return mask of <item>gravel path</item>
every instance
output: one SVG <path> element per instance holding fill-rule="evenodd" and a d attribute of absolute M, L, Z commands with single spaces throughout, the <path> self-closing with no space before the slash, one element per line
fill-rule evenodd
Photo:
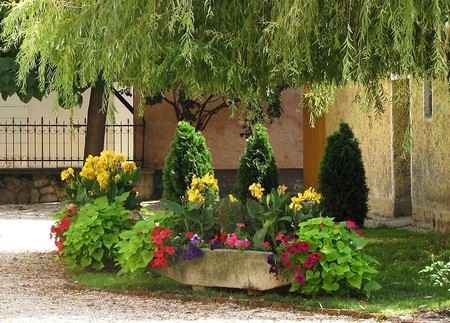
<path fill-rule="evenodd" d="M 62 263 L 56 260 L 52 251 L 53 246 L 49 245 L 49 222 L 48 214 L 59 210 L 59 204 L 53 204 L 18 206 L 14 205 L 0 206 L 0 322 L 154 322 L 158 321 L 169 322 L 184 322 L 188 321 L 203 322 L 346 322 L 375 322 L 375 319 L 366 320 L 343 316 L 332 316 L 298 311 L 291 309 L 287 310 L 266 308 L 249 308 L 230 303 L 221 304 L 217 303 L 209 304 L 194 302 L 185 302 L 152 297 L 110 293 L 106 291 L 76 290 L 66 287 L 69 276 Z"/>

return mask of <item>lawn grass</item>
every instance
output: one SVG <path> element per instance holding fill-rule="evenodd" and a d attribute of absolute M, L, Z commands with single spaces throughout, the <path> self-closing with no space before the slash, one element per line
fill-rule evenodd
<path fill-rule="evenodd" d="M 376 279 L 383 287 L 367 298 L 363 295 L 321 295 L 310 297 L 289 293 L 285 288 L 258 296 L 251 296 L 254 298 L 280 302 L 285 302 L 305 306 L 359 310 L 364 312 L 379 313 L 390 315 L 410 314 L 422 310 L 433 310 L 445 308 L 450 308 L 450 293 L 445 289 L 433 288 L 424 274 L 419 274 L 420 270 L 431 263 L 432 253 L 436 260 L 448 260 L 450 256 L 450 235 L 433 232 L 415 232 L 401 229 L 381 228 L 363 230 L 368 243 L 365 249 L 368 254 L 376 258 L 381 264 L 377 267 L 379 273 Z M 220 289 L 211 289 L 193 292 L 184 286 L 164 277 L 147 274 L 139 275 L 133 278 L 126 276 L 117 276 L 116 273 L 107 272 L 95 273 L 83 273 L 74 274 L 73 279 L 77 284 L 90 287 L 120 289 L 136 289 L 178 294 L 190 294 L 214 297 L 251 298 L 243 291 Z"/>

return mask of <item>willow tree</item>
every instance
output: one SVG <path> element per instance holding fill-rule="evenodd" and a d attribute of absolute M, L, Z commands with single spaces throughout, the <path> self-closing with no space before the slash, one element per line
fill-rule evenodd
<path fill-rule="evenodd" d="M 173 1 L 165 0 L 29 0 L 20 2 L 13 7 L 5 22 L 3 37 L 9 47 L 21 41 L 19 56 L 19 79 L 23 80 L 39 59 L 39 80 L 50 80 L 50 89 L 57 91 L 67 104 L 74 104 L 73 87 L 93 86 L 99 75 L 104 79 L 106 92 L 111 91 L 114 81 L 123 87 L 135 86 L 149 96 L 173 91 L 180 82 L 189 98 L 199 98 L 210 93 L 220 96 L 240 97 L 239 108 L 257 112 L 264 103 L 273 101 L 276 87 L 285 83 L 294 88 L 308 81 L 314 90 L 316 85 L 343 85 L 353 82 L 364 85 L 377 110 L 381 108 L 381 83 L 391 75 L 449 79 L 450 4 L 448 0 L 425 1 L 421 0 L 390 1 L 382 0 L 288 0 L 284 1 L 268 0 L 227 1 L 209 0 L 198 1 L 186 0 Z"/>

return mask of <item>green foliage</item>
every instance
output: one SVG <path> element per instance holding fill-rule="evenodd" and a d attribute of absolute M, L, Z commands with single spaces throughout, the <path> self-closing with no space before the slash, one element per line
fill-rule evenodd
<path fill-rule="evenodd" d="M 257 124 L 253 129 L 252 135 L 248 138 L 245 150 L 240 160 L 240 165 L 237 174 L 236 182 L 232 192 L 243 204 L 250 195 L 249 188 L 253 183 L 260 183 L 265 189 L 270 190 L 279 186 L 279 174 L 272 147 L 270 144 L 268 134 L 266 129 L 262 124 Z"/>
<path fill-rule="evenodd" d="M 194 232 L 198 234 L 203 238 L 211 232 L 216 223 L 215 218 L 215 205 L 219 199 L 217 179 L 216 179 L 208 173 L 201 178 L 197 177 L 194 173 L 190 187 L 186 192 L 181 204 L 170 200 L 162 199 L 160 202 L 165 208 L 173 212 L 176 217 L 176 223 L 172 227 L 176 234 L 183 234 L 187 232 Z"/>
<path fill-rule="evenodd" d="M 255 249 L 262 249 L 264 242 L 267 241 L 271 242 L 271 245 L 275 246 L 276 242 L 275 238 L 278 233 L 284 233 L 288 231 L 292 223 L 292 212 L 289 207 L 291 200 L 289 194 L 282 194 L 280 195 L 277 189 L 272 189 L 270 193 L 265 196 L 259 201 L 252 199 L 248 199 L 246 205 L 249 216 L 257 220 L 259 223 L 258 227 L 253 239 Z"/>
<path fill-rule="evenodd" d="M 211 163 L 211 155 L 206 145 L 205 139 L 201 133 L 197 131 L 186 122 L 179 122 L 174 141 L 171 143 L 169 153 L 165 161 L 163 171 L 163 198 L 171 201 L 178 202 L 188 189 L 191 181 L 194 174 L 201 177 L 208 173 L 213 176 L 214 172 Z"/>
<path fill-rule="evenodd" d="M 373 279 L 378 272 L 372 265 L 379 264 L 375 259 L 367 255 L 363 250 L 367 243 L 365 239 L 359 236 L 354 230 L 354 223 L 348 222 L 334 223 L 333 218 L 328 218 L 318 217 L 306 221 L 300 224 L 298 234 L 300 242 L 308 242 L 311 246 L 310 251 L 319 254 L 320 258 L 318 262 L 319 266 L 306 270 L 306 280 L 302 286 L 295 280 L 292 285 L 291 291 L 300 291 L 307 294 L 315 294 L 321 290 L 328 292 L 326 293 L 342 292 L 354 289 L 360 290 L 369 296 L 372 291 L 379 289 L 380 285 Z M 303 265 L 305 259 L 301 257 L 300 261 Z"/>
<path fill-rule="evenodd" d="M 134 86 L 150 96 L 174 91 L 181 82 L 188 98 L 196 99 L 202 94 L 213 93 L 219 96 L 240 97 L 240 108 L 260 109 L 265 102 L 272 102 L 278 86 L 286 83 L 295 89 L 306 82 L 343 85 L 354 81 L 369 88 L 368 94 L 378 109 L 382 109 L 379 98 L 380 84 L 391 74 L 424 78 L 429 75 L 447 80 L 449 69 L 449 20 L 450 4 L 448 0 L 424 1 L 365 1 L 337 0 L 320 2 L 309 0 L 268 1 L 252 0 L 243 2 L 233 1 L 231 10 L 228 1 L 175 2 L 171 1 L 119 0 L 61 0 L 57 1 L 35 0 L 19 2 L 7 17 L 3 34 L 8 46 L 22 42 L 19 56 L 19 78 L 23 81 L 40 60 L 39 79 L 44 80 L 49 69 L 53 71 L 49 91 L 57 90 L 68 103 L 76 85 L 81 87 L 92 86 L 100 74 L 105 79 L 107 92 L 112 89 L 114 81 L 127 88 Z"/>
<path fill-rule="evenodd" d="M 120 241 L 116 244 L 117 250 L 117 263 L 120 267 L 119 275 L 128 272 L 134 275 L 144 272 L 148 267 L 150 262 L 153 258 L 153 253 L 155 249 L 156 245 L 151 238 L 151 233 L 155 226 L 164 222 L 165 217 L 166 218 L 171 216 L 162 211 L 158 211 L 155 213 L 146 212 L 147 216 L 145 218 L 138 220 L 130 230 L 123 231 L 120 235 Z"/>
<path fill-rule="evenodd" d="M 424 268 L 418 273 L 426 274 L 434 287 L 447 288 L 448 293 L 450 293 L 450 261 L 446 263 L 443 261 L 433 259 L 432 263 Z"/>
<path fill-rule="evenodd" d="M 327 143 L 320 167 L 319 176 L 319 191 L 322 193 L 323 199 L 322 205 L 327 216 L 333 217 L 338 221 L 350 220 L 355 221 L 358 226 L 364 226 L 364 221 L 367 216 L 368 210 L 368 194 L 369 190 L 367 186 L 365 172 L 361 152 L 358 141 L 354 136 L 348 124 L 341 122 L 339 130 L 331 135 L 327 139 Z"/>
<path fill-rule="evenodd" d="M 103 196 L 107 197 L 108 202 L 112 203 L 116 197 L 126 192 L 130 193 L 124 205 L 125 209 L 132 210 L 136 208 L 140 202 L 134 189 L 140 170 L 133 162 L 127 161 L 123 154 L 116 154 L 111 151 L 104 151 L 98 156 L 89 155 L 80 173 L 76 177 L 73 169 L 69 168 L 62 171 L 61 178 L 68 183 L 65 189 L 67 195 L 72 201 L 78 205 L 82 205 L 91 203 L 97 198 Z"/>
<path fill-rule="evenodd" d="M 133 226 L 133 221 L 128 210 L 123 207 L 129 193 L 125 193 L 119 196 L 116 196 L 113 202 L 109 203 L 106 196 L 99 197 L 92 203 L 83 205 L 79 210 L 77 217 L 72 223 L 69 228 L 64 234 L 65 237 L 64 248 L 59 252 L 70 268 L 74 269 L 75 267 L 90 268 L 96 270 L 100 270 L 105 267 L 109 267 L 115 263 L 117 255 L 117 244 L 122 231 L 131 229 Z"/>
<path fill-rule="evenodd" d="M 12 95 L 17 94 L 21 101 L 26 103 L 30 101 L 33 97 L 39 100 L 43 99 L 44 93 L 39 87 L 39 83 L 37 80 L 37 69 L 31 69 L 23 81 L 25 85 L 25 91 L 23 91 L 20 85 L 17 81 L 17 74 L 19 70 L 19 65 L 15 60 L 19 51 L 17 46 L 13 46 L 7 51 L 0 51 L 0 93 L 3 100 L 5 100 Z M 0 32 L 3 30 L 1 25 L 8 9 L 0 6 Z M 4 42 L 0 40 L 0 47 L 4 48 Z"/>
<path fill-rule="evenodd" d="M 236 223 L 244 223 L 246 226 L 247 233 L 249 228 L 253 228 L 255 224 L 256 226 L 255 220 L 249 217 L 246 208 L 237 200 L 232 197 L 228 196 L 220 199 L 215 208 L 216 218 L 216 222 L 220 227 L 222 231 L 229 232 L 233 232 L 236 228 Z M 256 232 L 248 232 L 252 235 Z"/>

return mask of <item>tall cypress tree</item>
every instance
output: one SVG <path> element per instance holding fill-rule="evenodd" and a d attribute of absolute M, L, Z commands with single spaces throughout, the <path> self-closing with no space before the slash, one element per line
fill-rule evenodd
<path fill-rule="evenodd" d="M 248 138 L 245 150 L 240 160 L 240 166 L 237 173 L 236 183 L 233 189 L 233 193 L 243 204 L 250 195 L 251 197 L 248 187 L 254 183 L 260 183 L 265 188 L 265 192 L 269 192 L 273 188 L 277 188 L 279 184 L 279 172 L 276 163 L 272 147 L 269 141 L 269 137 L 266 129 L 262 124 L 257 124 L 253 129 L 252 135 Z"/>
<path fill-rule="evenodd" d="M 206 145 L 206 141 L 201 132 L 197 131 L 188 122 L 179 121 L 174 141 L 171 142 L 169 154 L 166 158 L 163 170 L 163 198 L 177 202 L 180 202 L 180 198 L 185 195 L 186 191 L 189 187 L 194 174 L 201 177 L 208 173 L 213 175 L 214 171 L 211 162 L 211 155 Z"/>
<path fill-rule="evenodd" d="M 321 203 L 327 216 L 334 217 L 336 221 L 352 220 L 359 226 L 364 226 L 364 221 L 367 216 L 368 210 L 368 194 L 369 190 L 367 186 L 364 166 L 358 140 L 355 138 L 351 129 L 347 123 L 341 123 L 339 130 L 328 137 L 324 155 L 321 163 L 319 175 L 319 190 L 322 194 L 323 199 Z"/>

